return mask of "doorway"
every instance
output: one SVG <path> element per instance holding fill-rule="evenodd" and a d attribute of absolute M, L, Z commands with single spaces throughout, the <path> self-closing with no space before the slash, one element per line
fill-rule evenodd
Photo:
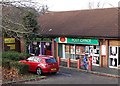
<path fill-rule="evenodd" d="M 30 44 L 28 50 L 29 50 L 29 54 L 35 54 L 36 56 L 36 48 L 37 50 L 37 55 L 52 55 L 52 43 L 50 42 L 32 42 L 34 43 Z"/>
<path fill-rule="evenodd" d="M 118 66 L 119 64 L 120 66 L 120 59 L 118 58 L 120 55 L 120 47 L 116 46 L 110 46 L 109 49 L 109 67 L 112 68 L 117 68 Z"/>

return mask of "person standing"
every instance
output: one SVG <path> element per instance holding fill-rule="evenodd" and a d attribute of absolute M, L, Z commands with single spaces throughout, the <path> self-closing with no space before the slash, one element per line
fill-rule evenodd
<path fill-rule="evenodd" d="M 88 68 L 88 64 L 87 59 L 87 55 L 85 53 L 83 60 L 83 65 L 86 71 Z"/>
<path fill-rule="evenodd" d="M 38 56 L 39 54 L 39 47 L 36 47 L 35 50 L 35 56 Z"/>

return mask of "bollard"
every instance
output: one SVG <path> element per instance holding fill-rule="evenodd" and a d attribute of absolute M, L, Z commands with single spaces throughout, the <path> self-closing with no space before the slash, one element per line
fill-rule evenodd
<path fill-rule="evenodd" d="M 60 65 L 61 59 L 59 56 L 57 59 L 58 61 L 58 65 Z"/>
<path fill-rule="evenodd" d="M 70 58 L 68 58 L 67 61 L 67 67 L 70 68 Z"/>
<path fill-rule="evenodd" d="M 89 57 L 88 66 L 88 70 L 90 70 L 91 72 L 92 68 L 92 56 Z"/>
<path fill-rule="evenodd" d="M 77 69 L 80 69 L 81 65 L 81 59 L 78 59 L 77 62 Z"/>

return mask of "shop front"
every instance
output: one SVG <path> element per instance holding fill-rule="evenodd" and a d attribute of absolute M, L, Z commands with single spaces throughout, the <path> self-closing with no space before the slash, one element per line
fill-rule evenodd
<path fill-rule="evenodd" d="M 109 43 L 110 44 L 109 47 L 109 67 L 112 68 L 118 68 L 120 65 L 120 41 L 118 40 L 110 40 Z"/>
<path fill-rule="evenodd" d="M 86 53 L 88 57 L 92 56 L 92 64 L 98 66 L 99 66 L 100 62 L 100 50 L 99 43 L 97 39 L 89 39 L 77 38 L 73 38 L 59 37 L 60 38 L 56 38 L 55 40 L 58 44 L 58 56 L 64 59 L 70 58 L 71 60 L 75 60 L 79 58 L 81 58 L 85 55 L 83 54 Z"/>
<path fill-rule="evenodd" d="M 33 42 L 30 44 L 28 48 L 29 54 L 42 55 L 52 55 L 52 39 L 48 38 L 35 38 Z"/>

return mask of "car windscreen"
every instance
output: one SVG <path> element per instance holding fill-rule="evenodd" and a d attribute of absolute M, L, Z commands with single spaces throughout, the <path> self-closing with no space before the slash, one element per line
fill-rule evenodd
<path fill-rule="evenodd" d="M 51 58 L 49 59 L 45 59 L 46 63 L 55 63 L 56 61 L 56 59 L 55 58 Z"/>

